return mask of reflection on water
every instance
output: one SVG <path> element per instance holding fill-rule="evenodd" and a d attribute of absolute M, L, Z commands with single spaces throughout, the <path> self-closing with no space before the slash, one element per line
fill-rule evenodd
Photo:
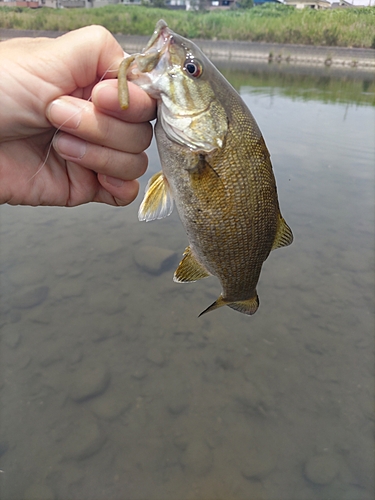
<path fill-rule="evenodd" d="M 350 70 L 337 68 L 323 67 L 314 68 L 313 73 L 310 66 L 303 68 L 294 66 L 273 64 L 267 65 L 260 63 L 248 66 L 248 70 L 244 71 L 243 63 L 227 62 L 220 65 L 221 71 L 230 81 L 237 90 L 244 87 L 251 93 L 257 88 L 263 93 L 282 95 L 297 99 L 309 101 L 315 100 L 330 103 L 367 104 L 375 105 L 375 82 L 373 72 L 364 70 L 360 71 L 355 69 Z"/>
<path fill-rule="evenodd" d="M 187 242 L 176 213 L 166 220 L 145 224 L 136 221 L 137 203 L 124 209 L 92 205 L 73 209 L 1 207 L 0 300 L 1 363 L 2 367 L 0 445 L 2 500 L 88 499 L 173 500 L 372 500 L 374 477 L 373 437 L 374 227 L 374 110 L 366 100 L 360 102 L 362 90 L 355 82 L 332 82 L 332 88 L 351 87 L 345 98 L 317 99 L 322 93 L 313 76 L 295 90 L 290 79 L 279 80 L 248 73 L 243 76 L 236 74 L 234 80 L 259 123 L 272 154 L 282 210 L 296 237 L 293 246 L 273 252 L 264 266 L 259 286 L 261 306 L 254 317 L 246 317 L 225 307 L 198 319 L 197 314 L 218 296 L 220 288 L 215 278 L 185 285 L 172 283 L 172 273 Z M 149 176 L 159 168 L 154 144 L 150 150 Z"/>

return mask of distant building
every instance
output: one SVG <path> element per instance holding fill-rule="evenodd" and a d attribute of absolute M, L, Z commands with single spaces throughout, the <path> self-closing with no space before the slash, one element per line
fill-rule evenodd
<path fill-rule="evenodd" d="M 309 8 L 318 10 L 331 8 L 331 3 L 327 0 L 286 0 L 282 3 L 289 6 L 292 6 L 298 9 Z"/>
<path fill-rule="evenodd" d="M 95 8 L 113 4 L 130 5 L 140 5 L 145 1 L 151 0 L 0 0 L 0 6 L 37 8 L 41 7 L 58 8 Z M 255 6 L 259 6 L 267 3 L 282 4 L 292 6 L 298 9 L 309 8 L 318 10 L 323 9 L 374 6 L 375 0 L 253 0 Z M 166 0 L 166 7 L 175 10 L 179 9 L 184 10 L 197 10 L 201 4 L 210 10 L 220 9 L 221 10 L 229 9 L 235 6 L 237 0 Z"/>
<path fill-rule="evenodd" d="M 35 8 L 39 8 L 40 4 L 38 0 L 33 1 L 25 0 L 13 0 L 9 1 L 5 0 L 4 1 L 0 1 L 0 6 L 17 7 Z"/>
<path fill-rule="evenodd" d="M 227 9 L 234 5 L 235 1 L 233 0 L 212 0 L 210 3 L 210 7 L 215 9 L 216 8 L 222 8 Z"/>
<path fill-rule="evenodd" d="M 348 7 L 353 7 L 354 5 L 345 0 L 341 0 L 337 1 L 333 1 L 331 4 L 331 8 Z"/>
<path fill-rule="evenodd" d="M 188 0 L 167 0 L 166 2 L 166 6 L 171 9 L 174 10 L 190 10 L 187 8 L 188 2 L 189 4 Z"/>
<path fill-rule="evenodd" d="M 58 0 L 59 6 L 59 7 L 64 8 L 85 8 L 85 0 Z M 40 0 L 42 1 L 44 0 Z"/>
<path fill-rule="evenodd" d="M 268 3 L 267 4 L 271 3 L 278 4 L 282 4 L 283 2 L 279 0 L 253 0 L 254 6 L 258 6 L 261 5 Z"/>

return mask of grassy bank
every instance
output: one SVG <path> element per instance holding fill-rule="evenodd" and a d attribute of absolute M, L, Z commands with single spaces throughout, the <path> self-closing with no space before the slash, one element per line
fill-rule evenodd
<path fill-rule="evenodd" d="M 163 17 L 175 31 L 189 38 L 256 41 L 316 45 L 375 48 L 375 7 L 339 9 L 316 11 L 309 9 L 299 10 L 281 5 L 266 5 L 243 11 L 226 11 L 196 12 L 176 11 L 136 6 L 114 5 L 95 9 L 49 9 L 45 8 L 36 10 L 4 7 L 0 8 L 0 27 L 5 28 L 66 31 L 91 24 L 101 24 L 114 33 L 150 35 L 157 20 Z"/>

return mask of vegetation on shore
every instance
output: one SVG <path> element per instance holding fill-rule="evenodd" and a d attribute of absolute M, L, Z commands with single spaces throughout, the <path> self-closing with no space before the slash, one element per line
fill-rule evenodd
<path fill-rule="evenodd" d="M 66 31 L 92 24 L 100 24 L 115 34 L 120 33 L 127 35 L 151 35 L 157 19 L 164 18 L 175 31 L 189 38 L 253 41 L 331 46 L 375 48 L 375 7 L 320 10 L 304 9 L 300 10 L 282 5 L 268 4 L 250 9 L 240 10 L 197 12 L 154 8 L 139 6 L 112 5 L 105 7 L 90 9 L 52 9 L 44 8 L 33 10 L 29 9 L 0 7 L 0 28 L 62 31 Z"/>

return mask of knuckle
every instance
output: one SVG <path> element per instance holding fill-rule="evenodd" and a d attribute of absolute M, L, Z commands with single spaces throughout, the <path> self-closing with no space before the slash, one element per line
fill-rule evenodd
<path fill-rule="evenodd" d="M 102 115 L 100 120 L 100 124 L 98 126 L 98 133 L 100 136 L 100 142 L 103 144 L 107 144 L 109 140 L 110 142 L 111 136 L 111 125 L 110 127 L 111 122 L 110 118 L 104 115 Z"/>
<path fill-rule="evenodd" d="M 145 152 L 141 152 L 139 156 L 139 165 L 140 175 L 142 175 L 146 172 L 148 164 L 148 157 L 146 153 Z"/>
<path fill-rule="evenodd" d="M 137 133 L 138 142 L 137 147 L 138 145 L 138 153 L 142 152 L 150 146 L 152 139 L 153 134 L 152 129 L 152 127 L 150 123 L 142 123 L 137 127 L 141 127 L 138 134 Z"/>
<path fill-rule="evenodd" d="M 98 170 L 102 172 L 106 172 L 106 173 L 111 170 L 111 166 L 113 165 L 112 150 L 106 147 L 102 146 L 100 148 L 100 154 L 97 155 L 96 161 Z"/>

